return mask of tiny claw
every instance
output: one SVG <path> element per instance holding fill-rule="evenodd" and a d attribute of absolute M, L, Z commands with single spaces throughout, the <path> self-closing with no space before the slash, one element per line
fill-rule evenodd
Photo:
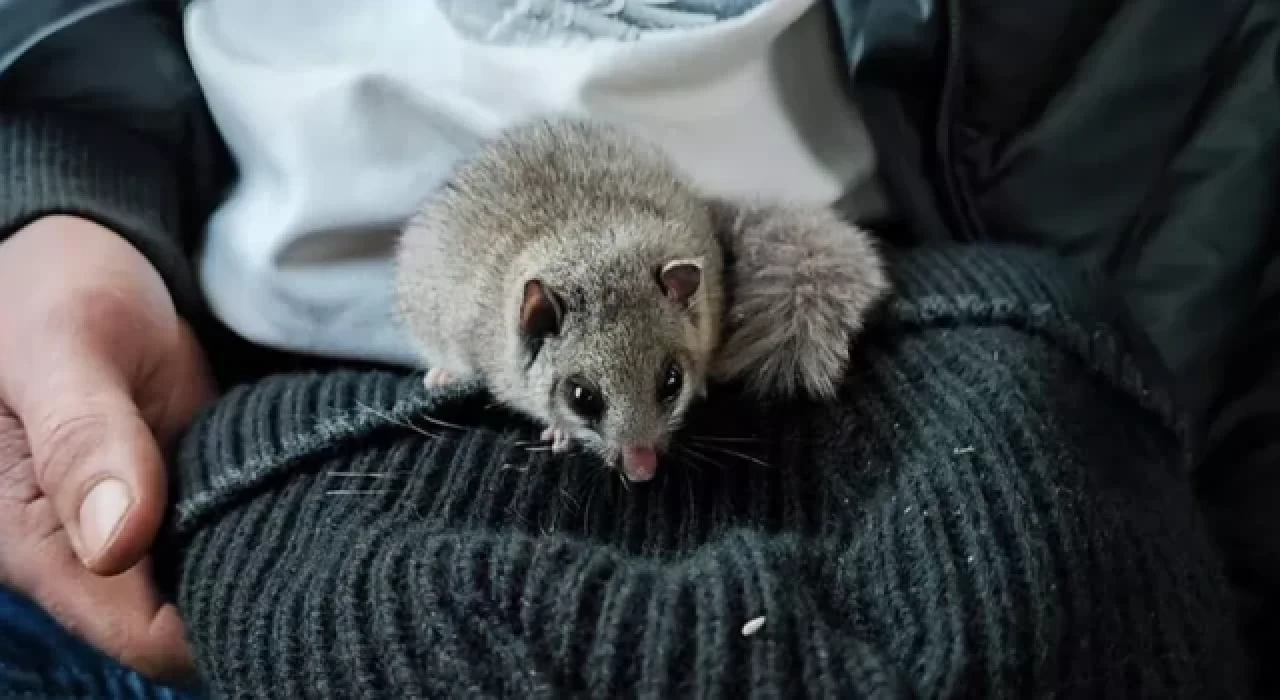
<path fill-rule="evenodd" d="M 556 428 L 548 427 L 541 433 L 541 440 L 552 440 L 551 451 L 556 454 L 567 452 L 571 444 L 571 439 L 567 432 Z"/>
<path fill-rule="evenodd" d="M 436 368 L 432 368 L 427 371 L 423 381 L 425 387 L 430 390 L 446 386 L 455 382 L 455 377 L 446 371 Z"/>

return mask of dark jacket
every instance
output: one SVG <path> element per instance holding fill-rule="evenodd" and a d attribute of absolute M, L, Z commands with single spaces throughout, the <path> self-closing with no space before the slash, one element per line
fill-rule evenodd
<path fill-rule="evenodd" d="M 1046 0 L 1035 4 L 1011 0 L 829 0 L 842 34 L 851 82 L 878 151 L 883 178 L 895 207 L 892 221 L 877 222 L 886 237 L 903 244 L 944 240 L 1034 243 L 1101 270 L 1121 291 L 1130 313 L 1167 364 L 1196 427 L 1197 482 L 1228 559 L 1252 636 L 1280 627 L 1280 464 L 1280 266 L 1274 232 L 1280 92 L 1276 71 L 1279 9 L 1272 3 L 1237 0 Z M 229 173 L 181 49 L 177 2 L 135 0 L 62 29 L 32 47 L 0 79 L 0 238 L 43 213 L 66 212 L 96 218 L 127 236 L 156 264 L 188 314 L 200 314 L 188 256 L 201 221 Z M 6 11 L 41 0 L 0 0 L 0 28 Z"/>
<path fill-rule="evenodd" d="M 123 234 L 153 261 L 184 311 L 191 315 L 199 305 L 190 258 L 201 221 L 228 175 L 225 150 L 221 148 L 184 50 L 177 3 L 163 0 L 56 0 L 0 0 L 0 49 L 0 89 L 0 238 L 45 214 L 68 213 L 88 217 Z M 14 28 L 40 33 L 23 38 Z"/>
<path fill-rule="evenodd" d="M 1014 241 L 1040 245 L 1101 270 L 1119 287 L 1137 321 L 1168 365 L 1197 426 L 1196 479 L 1241 594 L 1241 617 L 1258 648 L 1280 648 L 1280 327 L 1280 266 L 1275 205 L 1280 191 L 1280 79 L 1277 73 L 1280 9 L 1276 3 L 1241 0 L 1066 0 L 1026 3 L 1009 0 L 833 0 L 853 81 L 901 219 L 900 236 L 909 241 L 948 239 Z"/>
<path fill-rule="evenodd" d="M 234 167 L 205 106 L 183 42 L 179 0 L 0 0 L 0 240 L 42 216 L 59 213 L 83 216 L 120 233 L 149 258 L 166 281 L 180 311 L 194 325 L 211 357 L 235 359 L 215 362 L 215 373 L 229 385 L 265 372 L 309 365 L 306 361 L 251 346 L 212 319 L 198 290 L 193 260 L 204 221 L 232 180 Z"/>

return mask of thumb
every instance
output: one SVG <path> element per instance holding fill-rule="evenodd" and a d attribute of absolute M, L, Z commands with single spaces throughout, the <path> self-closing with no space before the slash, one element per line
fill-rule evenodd
<path fill-rule="evenodd" d="M 132 567 L 147 553 L 163 516 L 166 486 L 163 459 L 152 432 L 141 415 L 121 374 L 107 363 L 80 356 L 76 361 L 58 363 L 59 372 L 33 373 L 12 406 L 22 422 L 30 446 L 38 483 L 44 494 L 50 498 L 76 552 L 87 568 L 101 575 L 115 575 Z"/>

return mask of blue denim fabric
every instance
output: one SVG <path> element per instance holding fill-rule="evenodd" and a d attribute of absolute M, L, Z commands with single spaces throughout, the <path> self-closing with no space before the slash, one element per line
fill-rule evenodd
<path fill-rule="evenodd" d="M 196 700 L 200 695 L 156 685 L 78 640 L 27 599 L 0 587 L 0 698 L 23 697 L 111 700 Z"/>

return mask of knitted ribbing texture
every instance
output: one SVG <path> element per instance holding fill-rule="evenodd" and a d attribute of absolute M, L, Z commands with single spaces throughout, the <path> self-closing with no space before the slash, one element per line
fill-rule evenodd
<path fill-rule="evenodd" d="M 895 255 L 892 267 L 897 292 L 858 343 L 851 374 L 837 402 L 754 405 L 722 386 L 697 413 L 653 482 L 628 485 L 587 456 L 558 457 L 530 447 L 538 429 L 491 406 L 488 397 L 459 391 L 428 394 L 417 376 L 359 372 L 282 376 L 239 389 L 201 417 L 179 451 L 170 542 L 180 553 L 173 573 L 201 673 L 218 698 L 774 698 L 1243 698 L 1227 589 L 1189 492 L 1181 424 L 1172 401 L 1145 369 L 1147 354 L 1114 329 L 1121 312 L 1091 283 L 1036 252 L 973 246 Z"/>
<path fill-rule="evenodd" d="M 174 166 L 158 146 L 124 128 L 114 126 L 103 119 L 66 112 L 12 111 L 0 114 L 0 241 L 33 221 L 49 215 L 78 216 L 100 224 L 128 240 L 150 261 L 165 281 L 180 310 L 186 313 L 202 307 L 180 237 L 182 199 Z"/>

